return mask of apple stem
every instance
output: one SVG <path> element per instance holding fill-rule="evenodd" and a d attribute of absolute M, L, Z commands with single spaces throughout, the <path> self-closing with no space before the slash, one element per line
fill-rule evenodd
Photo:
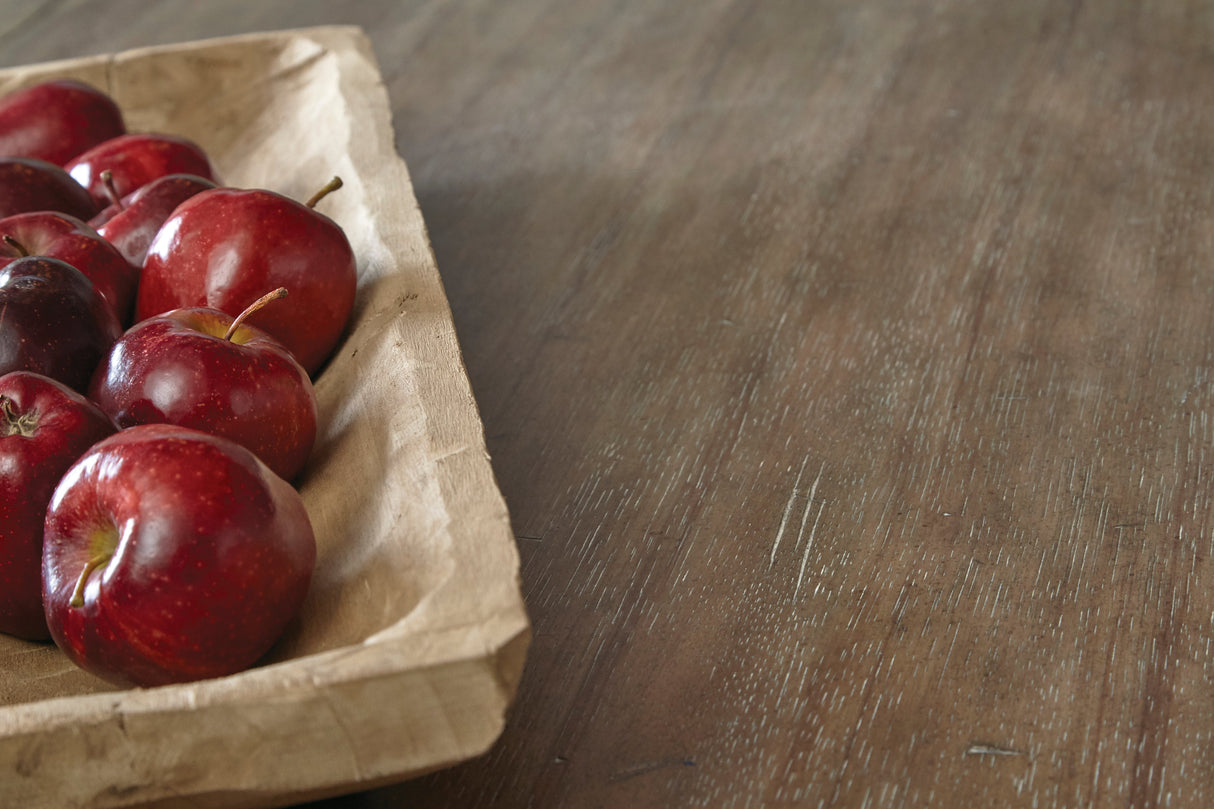
<path fill-rule="evenodd" d="M 121 197 L 117 192 L 113 179 L 112 173 L 108 168 L 100 172 L 99 176 L 102 182 L 105 191 L 112 204 L 117 207 L 120 211 L 125 209 Z"/>
<path fill-rule="evenodd" d="M 85 566 L 76 582 L 70 601 L 70 607 L 79 608 L 84 605 L 84 591 L 89 577 L 96 569 L 108 563 L 113 556 L 113 551 L 106 551 L 90 559 Z"/>
<path fill-rule="evenodd" d="M 19 434 L 23 437 L 31 437 L 35 434 L 38 418 L 36 412 L 18 413 L 14 412 L 12 399 L 5 396 L 0 396 L 0 417 L 2 417 L 0 435 L 5 437 Z"/>
<path fill-rule="evenodd" d="M 335 176 L 323 187 L 312 196 L 305 204 L 309 209 L 314 208 L 324 197 L 342 187 L 343 183 L 340 177 Z"/>
<path fill-rule="evenodd" d="M 20 257 L 28 257 L 30 254 L 23 244 L 10 235 L 6 234 L 2 238 L 3 242 L 19 254 Z"/>
<path fill-rule="evenodd" d="M 288 290 L 284 287 L 280 287 L 262 296 L 251 304 L 234 319 L 224 336 L 224 340 L 230 341 L 236 331 L 248 317 L 269 303 L 287 296 Z"/>

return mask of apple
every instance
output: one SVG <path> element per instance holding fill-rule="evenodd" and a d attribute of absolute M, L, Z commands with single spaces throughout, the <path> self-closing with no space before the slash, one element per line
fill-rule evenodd
<path fill-rule="evenodd" d="M 0 268 L 0 374 L 21 370 L 33 371 L 55 379 L 80 392 L 84 392 L 96 367 L 121 334 L 121 327 L 110 305 L 80 271 L 59 259 L 30 256 L 15 260 Z"/>
<path fill-rule="evenodd" d="M 52 637 L 66 655 L 81 667 L 117 685 L 153 686 L 230 675 L 250 667 L 269 650 L 298 612 L 309 587 L 316 556 L 314 534 L 299 493 L 244 448 L 227 439 L 178 426 L 157 424 L 131 427 L 97 443 L 66 472 L 53 495 L 46 513 L 42 567 L 44 608 Z"/>
<path fill-rule="evenodd" d="M 0 632 L 31 640 L 50 639 L 42 601 L 41 570 L 43 527 L 47 506 L 63 473 L 92 445 L 116 431 L 111 422 L 92 402 L 58 382 L 37 374 L 19 371 L 0 376 Z"/>
<path fill-rule="evenodd" d="M 126 133 L 121 110 L 109 95 L 83 82 L 65 79 L 45 82 L 7 94 L 0 101 L 0 155 L 40 159 L 60 166 L 97 144 Z"/>
<path fill-rule="evenodd" d="M 133 308 L 139 269 L 124 258 L 122 254 L 89 225 L 73 216 L 47 211 L 41 211 L 14 215 L 0 220 L 0 238 L 7 246 L 0 249 L 0 267 L 25 255 L 41 255 L 59 259 L 78 269 L 93 283 L 97 290 L 110 304 L 121 322 L 125 323 Z"/>
<path fill-rule="evenodd" d="M 195 175 L 183 174 L 172 174 L 154 180 L 107 207 L 90 221 L 100 235 L 108 241 L 134 266 L 141 267 L 153 237 L 176 207 L 187 199 L 202 191 L 217 187 L 213 181 Z"/>
<path fill-rule="evenodd" d="M 282 287 L 256 301 L 237 318 L 210 308 L 183 308 L 144 320 L 127 331 L 114 345 L 97 370 L 89 390 L 90 397 L 121 428 L 150 423 L 166 423 L 189 427 L 229 438 L 251 450 L 281 478 L 294 480 L 310 455 L 316 435 L 317 413 L 315 394 L 307 372 L 276 339 L 244 322 L 254 310 L 287 293 Z"/>
<path fill-rule="evenodd" d="M 334 349 L 345 328 L 353 306 L 357 281 L 354 255 L 341 227 L 312 207 L 326 193 L 341 184 L 336 179 L 305 204 L 268 190 L 221 188 L 200 192 L 180 205 L 166 221 L 148 248 L 136 302 L 137 321 L 177 308 L 204 306 L 235 314 L 268 288 L 285 287 L 291 290 L 291 307 L 266 307 L 249 321 L 280 340 L 311 375 L 315 373 Z"/>
<path fill-rule="evenodd" d="M 106 206 L 158 178 L 172 174 L 193 174 L 213 181 L 217 178 L 209 159 L 201 147 L 189 139 L 161 133 L 138 133 L 120 135 L 97 145 L 74 158 L 64 166 L 67 173 L 89 192 L 100 208 Z M 109 172 L 109 183 L 101 176 L 103 172 Z"/>
<path fill-rule="evenodd" d="M 0 159 L 0 218 L 26 212 L 48 210 L 65 213 L 86 220 L 96 214 L 98 207 L 89 193 L 61 168 L 48 162 L 31 158 L 6 157 Z"/>

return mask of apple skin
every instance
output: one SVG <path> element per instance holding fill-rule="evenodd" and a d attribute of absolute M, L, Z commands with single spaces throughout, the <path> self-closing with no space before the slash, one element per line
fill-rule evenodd
<path fill-rule="evenodd" d="M 173 174 L 191 174 L 215 181 L 216 175 L 210 160 L 198 144 L 186 138 L 161 133 L 139 133 L 120 135 L 95 146 L 74 158 L 63 167 L 67 173 L 89 192 L 100 209 L 114 202 L 111 193 L 100 175 L 107 170 L 111 173 L 114 194 L 120 199 L 158 178 Z"/>
<path fill-rule="evenodd" d="M 315 440 L 317 424 L 316 398 L 308 374 L 281 344 L 260 329 L 240 323 L 230 340 L 223 337 L 235 318 L 212 308 L 185 308 L 141 321 L 123 335 L 98 367 L 88 395 L 121 429 L 139 424 L 165 423 L 188 427 L 229 438 L 252 451 L 280 477 L 293 481 L 307 461 Z"/>
<path fill-rule="evenodd" d="M 197 193 L 217 187 L 213 181 L 195 175 L 173 174 L 156 179 L 124 197 L 120 204 L 112 204 L 90 220 L 90 224 L 134 266 L 141 267 L 152 239 L 177 206 Z"/>
<path fill-rule="evenodd" d="M 35 158 L 61 166 L 93 146 L 125 133 L 126 129 L 120 109 L 111 97 L 90 85 L 74 80 L 54 80 L 13 92 L 0 99 L 0 155 Z"/>
<path fill-rule="evenodd" d="M 6 217 L 25 212 L 47 210 L 65 213 L 87 221 L 98 212 L 98 207 L 87 190 L 82 187 L 61 168 L 48 162 L 30 158 L 4 157 L 0 159 L 0 217 Z"/>
<path fill-rule="evenodd" d="M 55 379 L 80 393 L 85 391 L 97 366 L 121 334 L 122 329 L 110 305 L 79 270 L 58 259 L 35 256 L 15 260 L 0 268 L 0 314 L 3 326 L 0 330 L 0 374 L 21 370 L 33 371 Z"/>
<path fill-rule="evenodd" d="M 70 215 L 41 210 L 0 219 L 0 237 L 11 236 L 32 255 L 47 256 L 64 261 L 83 273 L 110 304 L 121 323 L 126 324 L 133 309 L 139 269 L 126 260 L 120 252 L 88 224 Z M 0 245 L 0 268 L 19 257 L 14 249 Z"/>
<path fill-rule="evenodd" d="M 111 422 L 95 405 L 76 392 L 49 378 L 28 372 L 14 372 L 0 376 L 0 632 L 31 640 L 50 639 L 42 601 L 41 570 L 43 527 L 47 506 L 62 475 L 89 447 L 116 431 Z"/>
<path fill-rule="evenodd" d="M 266 468 L 252 453 L 227 439 L 172 425 L 141 425 L 124 430 L 94 445 L 63 475 L 46 513 L 42 567 L 43 599 L 48 626 L 55 642 L 75 664 L 117 685 L 153 686 L 230 675 L 250 667 L 269 650 L 299 610 L 309 586 L 316 557 L 315 537 L 298 491 Z M 113 555 L 87 573 L 78 607 L 72 604 L 73 593 L 88 564 Z"/>
<path fill-rule="evenodd" d="M 177 308 L 205 306 L 236 315 L 267 290 L 283 286 L 290 290 L 290 306 L 268 306 L 252 316 L 249 321 L 281 341 L 310 374 L 315 374 L 332 352 L 343 333 L 353 307 L 357 282 L 355 257 L 343 231 L 333 220 L 299 202 L 267 190 L 220 188 L 202 192 L 179 205 L 149 245 L 136 302 L 137 321 Z"/>

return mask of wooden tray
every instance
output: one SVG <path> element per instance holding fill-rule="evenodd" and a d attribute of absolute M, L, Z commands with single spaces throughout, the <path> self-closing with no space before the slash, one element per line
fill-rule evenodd
<path fill-rule="evenodd" d="M 518 585 L 518 558 L 504 502 L 496 486 L 448 307 L 405 164 L 395 151 L 390 108 L 369 43 L 355 27 L 326 27 L 229 38 L 0 71 L 0 93 L 55 76 L 73 76 L 110 91 L 123 109 L 131 131 L 161 131 L 190 136 L 208 151 L 227 185 L 265 187 L 302 199 L 337 173 L 346 184 L 318 207 L 345 227 L 359 260 L 360 292 L 348 337 L 317 381 L 322 433 L 301 489 L 320 543 L 317 572 L 301 618 L 262 666 L 235 676 L 180 686 L 119 691 L 73 667 L 55 647 L 0 637 L 0 805 L 52 809 L 123 806 L 268 807 L 395 782 L 478 755 L 497 738 L 523 666 L 530 632 Z"/>

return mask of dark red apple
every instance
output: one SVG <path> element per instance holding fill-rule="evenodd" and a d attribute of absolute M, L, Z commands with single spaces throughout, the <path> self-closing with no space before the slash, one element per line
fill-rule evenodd
<path fill-rule="evenodd" d="M 87 221 L 98 212 L 98 207 L 88 192 L 67 174 L 62 168 L 47 162 L 30 158 L 0 158 L 0 218 L 26 212 L 47 210 L 65 213 Z"/>
<path fill-rule="evenodd" d="M 0 631 L 33 641 L 50 638 L 42 602 L 41 569 L 43 526 L 48 503 L 62 475 L 89 447 L 116 431 L 108 418 L 87 399 L 50 378 L 27 372 L 15 372 L 0 376 Z"/>
<path fill-rule="evenodd" d="M 0 269 L 0 374 L 22 370 L 32 371 L 53 378 L 78 391 L 84 392 L 97 366 L 121 334 L 121 327 L 110 305 L 79 270 L 58 259 L 32 256 L 15 260 Z"/>
<path fill-rule="evenodd" d="M 136 320 L 147 318 L 176 308 L 206 306 L 235 315 L 266 290 L 284 286 L 291 291 L 291 306 L 266 307 L 249 321 L 282 341 L 309 373 L 315 373 L 336 346 L 352 310 L 357 280 L 354 255 L 341 227 L 311 207 L 320 195 L 305 205 L 268 190 L 219 188 L 203 192 L 182 203 L 165 223 L 148 248 L 136 304 Z"/>
<path fill-rule="evenodd" d="M 43 597 L 47 621 L 55 642 L 79 666 L 115 684 L 150 686 L 230 675 L 250 667 L 269 650 L 298 611 L 308 589 L 316 555 L 313 531 L 299 494 L 245 449 L 227 439 L 172 425 L 143 425 L 124 430 L 94 445 L 65 473 L 48 507 L 44 528 Z"/>
<path fill-rule="evenodd" d="M 111 97 L 90 85 L 74 80 L 53 80 L 10 93 L 0 99 L 0 155 L 41 159 L 60 166 L 95 145 L 123 134 L 125 127 L 120 109 Z"/>
<path fill-rule="evenodd" d="M 195 175 L 175 174 L 156 179 L 123 198 L 120 202 L 112 204 L 89 221 L 131 264 L 141 267 L 152 239 L 177 206 L 197 193 L 217 187 L 213 181 Z"/>
<path fill-rule="evenodd" d="M 158 178 L 173 174 L 191 174 L 215 181 L 215 173 L 208 157 L 198 144 L 186 138 L 161 133 L 139 133 L 121 135 L 101 143 L 74 158 L 63 167 L 79 184 L 85 187 L 100 207 L 112 204 L 114 195 L 120 199 Z M 106 183 L 101 174 L 104 170 L 109 172 L 112 185 Z"/>
<path fill-rule="evenodd" d="M 121 322 L 126 324 L 133 308 L 139 270 L 124 258 L 118 250 L 85 222 L 66 214 L 44 211 L 14 215 L 0 220 L 0 239 L 6 243 L 0 249 L 0 267 L 24 255 L 38 255 L 60 259 L 81 271 L 94 285 L 99 293 L 110 303 Z"/>
<path fill-rule="evenodd" d="M 308 459 L 316 436 L 316 401 L 309 375 L 276 339 L 216 309 L 187 307 L 141 321 L 122 335 L 100 366 L 90 388 L 90 397 L 122 428 L 139 424 L 166 423 L 189 427 L 229 438 L 251 450 L 280 477 L 292 481 Z"/>

